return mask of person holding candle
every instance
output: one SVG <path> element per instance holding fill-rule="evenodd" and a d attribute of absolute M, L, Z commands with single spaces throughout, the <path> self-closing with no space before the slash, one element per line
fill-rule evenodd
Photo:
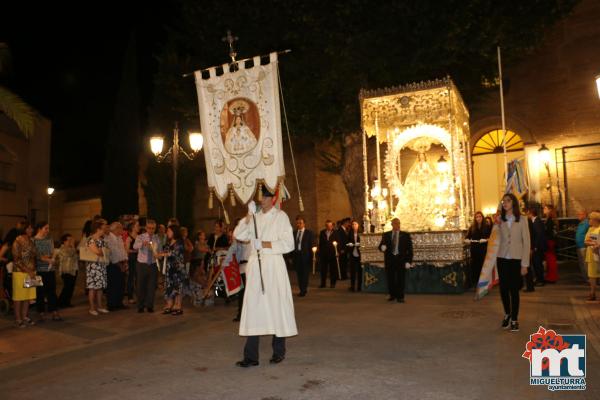
<path fill-rule="evenodd" d="M 312 252 L 312 248 L 314 241 L 314 233 L 310 230 L 306 229 L 305 224 L 305 219 L 300 215 L 296 217 L 296 229 L 293 233 L 295 241 L 295 246 L 292 254 L 294 267 L 298 276 L 299 297 L 304 297 L 307 293 L 309 278 L 309 269 L 310 271 L 313 256 Z"/>

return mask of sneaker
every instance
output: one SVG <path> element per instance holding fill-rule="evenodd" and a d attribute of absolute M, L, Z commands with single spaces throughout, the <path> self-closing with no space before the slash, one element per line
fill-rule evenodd
<path fill-rule="evenodd" d="M 508 329 L 509 327 L 510 321 L 510 317 L 509 315 L 505 315 L 502 321 L 502 325 L 501 325 L 503 329 Z"/>
<path fill-rule="evenodd" d="M 108 314 L 109 312 L 110 311 L 104 308 L 99 308 L 97 311 L 100 313 L 104 314 Z"/>
<path fill-rule="evenodd" d="M 510 327 L 510 331 L 513 332 L 518 332 L 519 330 L 519 325 L 518 321 L 511 321 Z"/>
<path fill-rule="evenodd" d="M 99 315 L 98 311 L 94 310 L 89 310 L 89 314 L 94 315 L 92 316 L 97 316 Z"/>

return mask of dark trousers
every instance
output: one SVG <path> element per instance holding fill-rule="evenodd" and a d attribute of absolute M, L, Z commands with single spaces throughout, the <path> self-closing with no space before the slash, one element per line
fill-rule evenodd
<path fill-rule="evenodd" d="M 517 259 L 511 259 L 497 258 L 497 263 L 499 279 L 500 292 L 505 314 L 510 316 L 512 321 L 517 321 L 518 319 L 520 298 L 519 293 L 522 283 L 522 277 L 520 272 L 521 266 L 521 260 Z"/>
<path fill-rule="evenodd" d="M 61 276 L 63 283 L 63 287 L 60 294 L 58 299 L 58 303 L 59 307 L 66 307 L 71 306 L 71 301 L 74 291 L 76 283 L 77 273 L 74 275 L 62 273 Z"/>
<path fill-rule="evenodd" d="M 124 290 L 124 274 L 119 264 L 109 264 L 107 268 L 107 287 L 106 291 L 107 301 L 107 306 L 110 308 L 122 308 L 123 304 Z"/>
<path fill-rule="evenodd" d="M 246 279 L 246 274 L 241 272 L 240 276 L 242 281 L 242 287 L 240 291 L 238 293 L 238 307 L 237 314 L 236 318 L 240 319 L 243 305 L 243 300 L 245 291 Z"/>
<path fill-rule="evenodd" d="M 540 282 L 543 283 L 544 281 L 544 268 L 543 263 L 544 257 L 544 253 L 545 252 L 537 250 L 539 251 L 534 251 L 532 257 L 532 261 L 533 269 L 535 273 L 536 282 Z"/>
<path fill-rule="evenodd" d="M 335 286 L 338 279 L 338 274 L 336 258 L 332 257 L 333 258 L 324 258 L 320 260 L 321 286 L 325 286 L 328 272 L 329 272 L 330 282 L 331 286 Z"/>
<path fill-rule="evenodd" d="M 306 294 L 309 280 L 310 260 L 302 257 L 301 253 L 297 252 L 294 252 L 293 262 L 294 268 L 296 271 L 298 279 L 298 284 L 300 293 Z"/>
<path fill-rule="evenodd" d="M 471 274 L 470 278 L 472 286 L 476 288 L 477 287 L 482 268 L 485 258 L 487 247 L 487 245 L 483 244 L 478 244 L 476 246 L 472 244 L 470 250 L 471 256 L 471 260 L 470 264 L 471 270 Z"/>
<path fill-rule="evenodd" d="M 349 278 L 347 273 L 348 267 L 348 255 L 344 253 L 339 255 L 339 259 L 341 275 L 341 280 L 345 280 Z"/>
<path fill-rule="evenodd" d="M 390 297 L 398 299 L 404 299 L 405 281 L 406 272 L 405 263 L 400 256 L 391 256 L 388 262 L 385 267 L 388 283 L 388 289 Z"/>
<path fill-rule="evenodd" d="M 527 275 L 526 273 L 525 280 L 526 288 L 529 292 L 534 290 L 534 272 L 531 263 L 527 270 Z"/>
<path fill-rule="evenodd" d="M 129 299 L 133 299 L 135 293 L 136 285 L 136 276 L 137 254 L 133 253 L 129 255 L 128 264 L 127 288 L 127 295 Z"/>
<path fill-rule="evenodd" d="M 259 340 L 260 336 L 248 336 L 244 349 L 244 359 L 255 361 L 259 361 Z M 280 357 L 285 357 L 286 350 L 285 345 L 285 337 L 278 337 L 273 334 L 272 342 L 273 356 Z"/>
<path fill-rule="evenodd" d="M 350 277 L 351 283 L 349 287 L 361 292 L 362 282 L 362 271 L 360 257 L 354 257 L 353 255 L 349 256 Z M 355 285 L 356 282 L 356 287 Z"/>
<path fill-rule="evenodd" d="M 145 263 L 140 263 L 138 262 L 136 266 L 137 294 L 137 303 L 138 309 L 149 308 L 154 308 L 154 303 L 155 292 L 157 285 L 157 268 L 155 264 L 150 265 Z"/>
<path fill-rule="evenodd" d="M 36 287 L 36 308 L 38 313 L 42 313 L 46 311 L 46 307 L 45 300 L 47 300 L 47 311 L 52 312 L 57 311 L 58 307 L 58 299 L 56 293 L 56 276 L 55 271 L 50 271 L 48 272 L 38 272 L 36 273 L 42 277 L 43 286 Z"/>

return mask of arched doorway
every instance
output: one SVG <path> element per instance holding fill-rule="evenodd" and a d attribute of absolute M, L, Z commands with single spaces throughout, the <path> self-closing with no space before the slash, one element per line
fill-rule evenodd
<path fill-rule="evenodd" d="M 496 210 L 500 197 L 505 190 L 504 175 L 505 170 L 504 165 L 504 152 L 503 143 L 505 139 L 504 132 L 500 129 L 494 129 L 482 135 L 474 145 L 472 150 L 473 162 L 475 204 L 476 210 L 482 211 L 487 215 L 492 213 Z M 506 138 L 507 162 L 525 157 L 523 140 L 518 134 L 510 130 L 506 130 Z"/>

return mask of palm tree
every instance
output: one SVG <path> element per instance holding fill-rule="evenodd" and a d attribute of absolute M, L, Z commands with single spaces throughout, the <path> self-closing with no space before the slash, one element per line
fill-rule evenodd
<path fill-rule="evenodd" d="M 0 113 L 4 113 L 7 117 L 14 121 L 26 138 L 30 138 L 34 131 L 37 118 L 37 112 L 22 99 L 6 87 L 0 84 Z M 10 71 L 11 56 L 8 44 L 0 42 L 0 78 L 6 77 Z"/>

